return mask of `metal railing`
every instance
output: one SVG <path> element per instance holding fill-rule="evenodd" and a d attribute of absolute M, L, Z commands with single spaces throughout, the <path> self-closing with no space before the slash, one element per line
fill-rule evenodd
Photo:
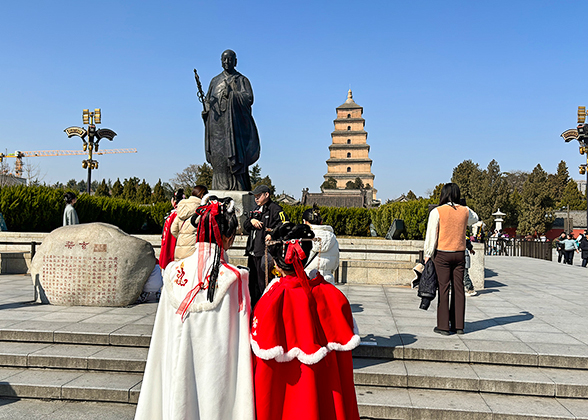
<path fill-rule="evenodd" d="M 485 254 L 488 255 L 511 256 L 521 256 L 552 261 L 552 243 L 546 241 L 509 238 L 495 238 L 491 237 L 486 239 L 485 244 Z"/>

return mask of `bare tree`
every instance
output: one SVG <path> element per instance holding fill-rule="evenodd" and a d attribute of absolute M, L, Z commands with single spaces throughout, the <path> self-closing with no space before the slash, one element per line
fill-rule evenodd
<path fill-rule="evenodd" d="M 46 174 L 41 175 L 40 163 L 33 164 L 30 160 L 26 159 L 23 163 L 23 175 L 27 182 L 27 185 L 33 185 L 35 186 L 40 185 Z"/>

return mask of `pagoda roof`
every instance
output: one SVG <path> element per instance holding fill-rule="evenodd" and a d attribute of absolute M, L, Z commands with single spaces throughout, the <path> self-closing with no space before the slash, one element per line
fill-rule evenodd
<path fill-rule="evenodd" d="M 364 109 L 360 105 L 356 104 L 353 98 L 351 89 L 349 89 L 348 93 L 348 97 L 346 101 L 343 104 L 336 108 L 337 109 Z"/>

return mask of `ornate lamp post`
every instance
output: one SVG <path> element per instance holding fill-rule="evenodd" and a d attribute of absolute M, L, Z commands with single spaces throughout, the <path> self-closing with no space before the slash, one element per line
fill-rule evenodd
<path fill-rule="evenodd" d="M 83 160 L 82 165 L 84 169 L 88 168 L 87 189 L 87 193 L 90 194 L 91 188 L 91 171 L 98 168 L 98 161 L 92 159 L 93 152 L 97 152 L 99 147 L 99 142 L 102 138 L 106 138 L 111 141 L 116 136 L 115 132 L 107 128 L 97 129 L 95 124 L 101 124 L 101 109 L 95 109 L 94 112 L 90 112 L 89 109 L 83 109 L 83 124 L 89 125 L 88 126 L 87 130 L 81 127 L 72 126 L 64 130 L 69 138 L 76 136 L 82 138 L 83 144 L 83 151 L 88 152 L 88 159 Z"/>

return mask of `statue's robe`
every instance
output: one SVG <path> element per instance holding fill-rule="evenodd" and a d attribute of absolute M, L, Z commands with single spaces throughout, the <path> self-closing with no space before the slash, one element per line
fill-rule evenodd
<path fill-rule="evenodd" d="M 208 114 L 205 118 L 205 146 L 206 158 L 213 168 L 212 190 L 251 191 L 251 185 L 249 177 L 248 167 L 258 160 L 260 152 L 260 144 L 257 129 L 252 116 L 251 108 L 254 98 L 250 82 L 246 77 L 235 70 L 232 75 L 224 71 L 211 81 L 205 102 L 208 106 Z M 227 89 L 227 83 L 229 78 L 235 81 L 236 89 Z"/>

